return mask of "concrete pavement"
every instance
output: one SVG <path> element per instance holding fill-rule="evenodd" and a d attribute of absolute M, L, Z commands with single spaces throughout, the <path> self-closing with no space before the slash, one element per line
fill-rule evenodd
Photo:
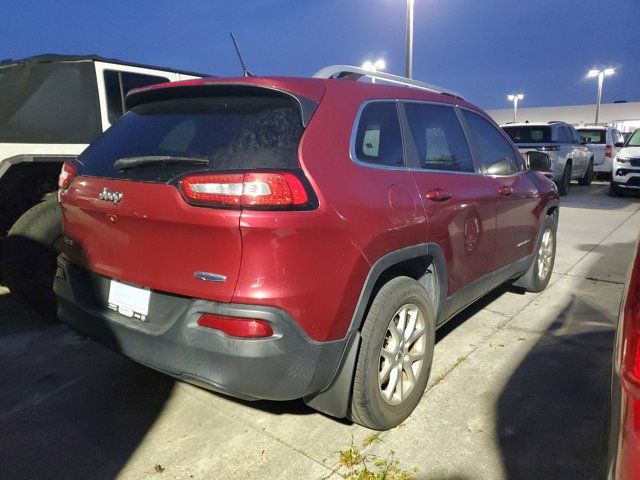
<path fill-rule="evenodd" d="M 404 468 L 418 467 L 418 479 L 598 478 L 602 454 L 611 353 L 618 306 L 631 252 L 640 228 L 640 198 L 609 198 L 605 184 L 574 188 L 562 201 L 556 268 L 549 288 L 540 295 L 518 294 L 499 289 L 439 330 L 432 375 L 424 397 L 415 412 L 402 426 L 381 434 L 381 440 L 361 449 L 366 453 L 384 456 L 393 449 Z M 353 442 L 358 445 L 373 432 L 359 426 L 320 415 L 298 402 L 242 402 L 177 382 L 119 356 L 20 305 L 10 294 L 0 291 L 0 476 L 7 478 L 238 478 L 322 478 L 332 474 L 340 451 Z"/>

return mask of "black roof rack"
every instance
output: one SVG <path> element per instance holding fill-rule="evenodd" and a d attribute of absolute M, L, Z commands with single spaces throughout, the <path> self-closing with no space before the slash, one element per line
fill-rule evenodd
<path fill-rule="evenodd" d="M 213 75 L 184 70 L 180 70 L 171 68 L 155 66 L 125 61 L 117 59 L 103 57 L 95 54 L 81 55 L 45 54 L 41 55 L 33 56 L 20 59 L 8 59 L 0 61 L 0 67 L 4 67 L 19 64 L 38 63 L 61 62 L 99 61 L 109 63 L 142 68 L 161 70 L 169 72 L 202 77 L 210 77 Z"/>

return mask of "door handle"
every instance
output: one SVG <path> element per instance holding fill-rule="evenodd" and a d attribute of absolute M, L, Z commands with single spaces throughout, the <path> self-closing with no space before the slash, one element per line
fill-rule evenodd
<path fill-rule="evenodd" d="M 498 192 L 501 195 L 507 196 L 511 194 L 513 191 L 513 189 L 511 187 L 505 186 L 504 185 L 499 187 Z"/>
<path fill-rule="evenodd" d="M 441 202 L 449 200 L 453 196 L 449 193 L 441 190 L 435 190 L 430 192 L 429 192 L 425 195 L 426 199 L 431 200 L 429 201 Z"/>

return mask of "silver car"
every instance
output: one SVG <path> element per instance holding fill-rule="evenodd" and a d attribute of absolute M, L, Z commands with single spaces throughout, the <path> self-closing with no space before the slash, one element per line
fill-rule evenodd
<path fill-rule="evenodd" d="M 551 168 L 543 174 L 555 182 L 561 195 L 567 195 L 571 180 L 577 180 L 580 185 L 590 185 L 594 174 L 594 152 L 587 146 L 588 140 L 582 138 L 572 125 L 559 121 L 552 121 L 543 123 L 515 123 L 505 124 L 501 126 L 516 145 L 522 154 L 531 151 L 543 151 L 551 157 Z"/>

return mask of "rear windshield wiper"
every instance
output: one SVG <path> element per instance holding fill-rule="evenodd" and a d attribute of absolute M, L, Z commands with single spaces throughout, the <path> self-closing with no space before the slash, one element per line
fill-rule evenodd
<path fill-rule="evenodd" d="M 117 170 L 123 170 L 135 168 L 141 166 L 157 163 L 166 164 L 174 164 L 178 163 L 193 164 L 200 164 L 205 165 L 209 164 L 209 159 L 204 159 L 191 157 L 169 156 L 164 156 L 159 155 L 155 156 L 137 156 L 120 158 L 114 162 L 113 167 Z"/>

